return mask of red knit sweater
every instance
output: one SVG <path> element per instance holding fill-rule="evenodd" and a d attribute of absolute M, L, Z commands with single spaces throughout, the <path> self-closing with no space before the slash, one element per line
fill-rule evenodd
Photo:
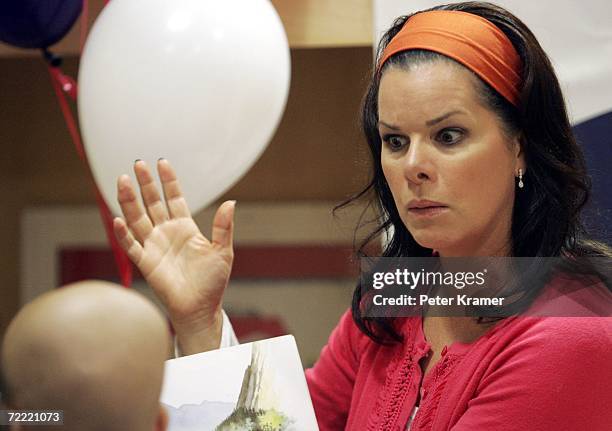
<path fill-rule="evenodd" d="M 424 377 L 420 407 L 409 431 L 433 430 L 476 431 L 480 430 L 597 431 L 612 431 L 612 317 L 510 317 L 501 322 L 471 344 L 454 343 L 443 351 L 441 359 Z M 305 372 L 320 430 L 404 430 L 420 389 L 422 373 L 418 362 L 431 348 L 423 335 L 421 318 L 404 318 L 401 323 L 401 331 L 405 339 L 404 343 L 387 346 L 376 344 L 360 332 L 347 310 L 333 332 L 317 363 Z M 600 291 L 598 298 L 610 302 L 610 293 Z"/>

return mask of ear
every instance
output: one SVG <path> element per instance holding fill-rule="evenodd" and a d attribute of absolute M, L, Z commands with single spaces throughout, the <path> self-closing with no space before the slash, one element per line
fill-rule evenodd
<path fill-rule="evenodd" d="M 166 431 L 167 429 L 169 420 L 167 412 L 164 406 L 160 404 L 159 408 L 159 412 L 156 420 L 155 427 L 155 431 Z"/>
<path fill-rule="evenodd" d="M 513 139 L 513 149 L 516 160 L 515 163 L 515 172 L 518 172 L 518 169 L 522 169 L 522 173 L 526 173 L 527 168 L 526 167 L 524 147 L 523 142 L 524 142 L 523 133 L 518 133 Z"/>

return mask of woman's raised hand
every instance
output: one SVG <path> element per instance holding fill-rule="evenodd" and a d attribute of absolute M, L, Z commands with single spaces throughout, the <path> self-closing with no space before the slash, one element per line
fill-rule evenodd
<path fill-rule="evenodd" d="M 228 283 L 233 261 L 233 219 L 236 201 L 226 201 L 218 208 L 213 221 L 211 241 L 206 238 L 193 220 L 173 169 L 168 161 L 160 159 L 157 166 L 165 201 L 161 199 L 159 191 L 145 162 L 137 161 L 134 167 L 144 205 L 144 210 L 128 175 L 122 175 L 118 180 L 118 198 L 124 218 L 114 218 L 114 231 L 122 247 L 141 272 L 157 296 L 165 306 L 175 329 L 179 346 L 184 355 L 218 348 L 221 336 L 222 318 L 221 309 L 223 292 Z"/>

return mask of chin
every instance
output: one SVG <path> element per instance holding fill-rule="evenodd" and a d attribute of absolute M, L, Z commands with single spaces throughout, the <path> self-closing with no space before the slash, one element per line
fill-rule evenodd
<path fill-rule="evenodd" d="M 448 235 L 441 234 L 439 231 L 435 232 L 427 230 L 414 230 L 416 231 L 409 230 L 416 242 L 422 247 L 432 249 L 438 251 L 454 247 L 452 246 L 457 243 Z"/>

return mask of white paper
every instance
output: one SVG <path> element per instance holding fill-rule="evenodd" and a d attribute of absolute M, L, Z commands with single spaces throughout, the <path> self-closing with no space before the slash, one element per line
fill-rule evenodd
<path fill-rule="evenodd" d="M 234 417 L 231 424 L 220 430 L 256 430 L 253 419 L 273 426 L 265 429 L 284 431 L 309 431 L 318 429 L 294 336 L 284 336 L 193 355 L 167 361 L 161 399 L 170 416 L 169 431 L 213 431 L 237 409 L 243 414 L 246 408 L 259 413 L 246 417 Z M 238 401 L 242 390 L 243 396 L 239 406 Z M 245 372 L 251 366 L 250 372 Z"/>

